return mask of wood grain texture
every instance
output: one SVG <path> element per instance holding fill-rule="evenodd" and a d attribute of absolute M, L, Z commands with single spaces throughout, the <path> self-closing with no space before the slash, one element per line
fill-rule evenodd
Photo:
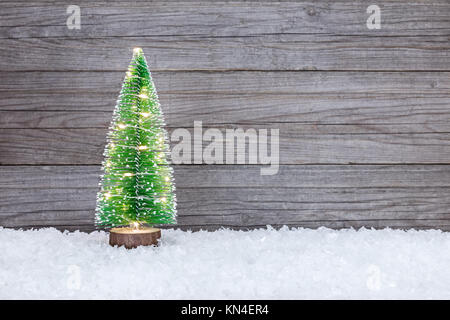
<path fill-rule="evenodd" d="M 344 133 L 336 132 L 341 127 L 326 126 L 325 130 L 316 126 L 309 126 L 309 132 L 295 124 L 278 124 L 271 127 L 279 130 L 279 151 L 281 164 L 349 164 L 353 163 L 366 164 L 396 164 L 414 163 L 432 164 L 449 163 L 450 155 L 450 133 L 398 133 L 394 134 L 374 133 Z M 4 165 L 75 164 L 100 164 L 103 158 L 103 152 L 106 141 L 107 128 L 103 129 L 0 129 L 0 164 Z M 234 145 L 234 155 L 247 157 L 248 153 L 246 145 Z M 224 137 L 222 141 L 223 147 L 230 139 L 222 129 Z M 256 130 L 267 129 L 267 126 L 251 125 Z M 238 126 L 246 131 L 249 126 Z M 193 129 L 188 129 L 193 137 Z M 204 148 L 210 143 L 204 142 Z M 172 141 L 172 146 L 178 144 Z M 329 133 L 330 128 L 335 132 Z M 173 131 L 169 130 L 170 136 Z M 193 164 L 193 154 L 191 158 Z M 236 163 L 226 163 L 231 165 Z"/>
<path fill-rule="evenodd" d="M 268 71 L 281 70 L 318 70 L 323 71 L 346 70 L 383 71 L 383 70 L 450 71 L 448 53 L 450 49 L 448 36 L 435 36 L 429 35 L 395 37 L 369 36 L 309 35 L 266 35 L 264 36 L 212 38 L 200 36 L 138 37 L 115 38 L 85 39 L 48 38 L 0 39 L 4 44 L 0 49 L 0 69 L 7 71 L 114 71 L 123 70 L 128 64 L 132 47 L 139 46 L 143 48 L 154 71 L 177 70 L 264 70 Z M 14 62 L 21 60 L 20 65 Z"/>
<path fill-rule="evenodd" d="M 0 36 L 4 44 L 0 51 L 0 69 L 9 71 L 26 70 L 93 70 L 100 71 L 122 70 L 127 63 L 132 47 L 140 45 L 151 59 L 153 70 L 424 70 L 449 71 L 448 57 L 449 47 L 450 4 L 446 1 L 409 1 L 405 3 L 379 0 L 378 4 L 382 9 L 382 29 L 369 31 L 366 26 L 367 14 L 366 9 L 370 2 L 350 1 L 310 1 L 275 3 L 265 2 L 220 2 L 216 3 L 194 2 L 154 2 L 150 3 L 131 1 L 121 3 L 85 2 L 81 5 L 81 30 L 69 30 L 66 25 L 66 3 L 16 3 L 6 2 L 0 4 Z"/>
<path fill-rule="evenodd" d="M 154 74 L 168 125 L 174 130 L 177 126 L 190 128 L 194 121 L 203 121 L 205 128 L 212 126 L 222 128 L 224 133 L 226 128 L 280 128 L 281 164 L 317 163 L 449 163 L 449 125 L 450 81 L 449 73 L 417 72 L 391 73 L 325 72 L 321 73 L 273 72 L 229 72 L 225 73 L 183 72 L 177 73 L 163 72 Z M 0 85 L 0 128 L 0 164 L 97 164 L 101 162 L 107 129 L 123 73 L 78 73 L 36 72 L 24 77 L 13 77 L 17 73 L 2 73 L 8 80 Z"/>
<path fill-rule="evenodd" d="M 144 228 L 140 230 L 136 231 L 129 228 L 111 228 L 109 235 L 109 244 L 112 246 L 123 246 L 128 249 L 132 249 L 141 246 L 158 245 L 158 240 L 161 236 L 161 230 L 156 228 Z"/>
<path fill-rule="evenodd" d="M 178 227 L 215 229 L 220 226 L 241 227 L 265 226 L 266 224 L 300 226 L 356 227 L 361 225 L 377 227 L 383 226 L 424 228 L 438 225 L 445 228 L 448 223 L 448 193 L 450 189 L 450 165 L 378 166 L 282 166 L 277 176 L 260 176 L 258 166 L 175 166 L 175 177 L 178 191 L 179 211 Z M 4 166 L 0 168 L 1 177 L 7 177 L 0 182 L 1 199 L 0 206 L 0 224 L 4 226 L 36 226 L 49 225 L 61 228 L 77 228 L 81 226 L 84 230 L 93 230 L 93 215 L 100 167 L 96 166 Z"/>
<path fill-rule="evenodd" d="M 446 0 L 379 1 L 382 28 L 370 31 L 366 26 L 368 1 L 302 1 L 275 3 L 268 1 L 235 1 L 229 2 L 124 0 L 120 2 L 77 1 L 81 8 L 81 30 L 69 30 L 66 25 L 66 1 L 0 1 L 0 226 L 29 228 L 51 226 L 61 229 L 90 231 L 94 229 L 94 210 L 106 133 L 133 46 L 141 46 L 147 55 L 170 132 L 180 127 L 191 130 L 194 121 L 202 121 L 205 128 L 278 128 L 280 132 L 280 169 L 276 176 L 260 176 L 260 165 L 174 165 L 179 205 L 178 227 L 185 229 L 252 228 L 266 225 L 340 228 L 351 227 L 439 228 L 450 231 L 450 41 L 450 3 Z"/>
<path fill-rule="evenodd" d="M 221 1 L 217 2 L 191 1 L 156 1 L 148 2 L 127 0 L 119 2 L 89 1 L 81 4 L 82 16 L 85 28 L 77 29 L 79 37 L 138 36 L 152 35 L 157 36 L 186 35 L 221 36 L 248 36 L 260 34 L 290 34 L 301 33 L 322 34 L 327 33 L 336 35 L 345 34 L 371 34 L 366 25 L 367 16 L 366 9 L 371 3 L 370 1 L 334 1 L 330 0 L 286 2 L 281 3 L 271 2 Z M 66 26 L 67 15 L 66 13 L 67 3 L 63 1 L 55 1 L 51 3 L 1 1 L 0 26 L 13 28 L 3 30 L 6 38 L 25 37 L 36 37 L 74 36 Z M 428 29 L 431 35 L 447 35 L 449 18 L 447 14 L 450 9 L 448 1 L 444 0 L 423 1 L 413 0 L 403 3 L 396 1 L 383 1 L 378 2 L 384 13 L 384 27 L 379 30 L 379 35 L 416 35 Z"/>
<path fill-rule="evenodd" d="M 173 127 L 191 127 L 194 121 L 202 121 L 204 125 L 294 123 L 321 125 L 360 125 L 370 131 L 373 125 L 383 126 L 390 132 L 449 132 L 450 72 L 372 72 L 368 73 L 354 72 L 152 72 L 154 78 L 168 126 Z M 22 72 L 18 73 L 0 72 L 0 104 L 0 128 L 106 128 L 110 122 L 111 116 L 124 76 L 124 72 Z M 409 125 L 410 129 L 401 129 Z"/>
<path fill-rule="evenodd" d="M 366 8 L 369 1 L 295 1 L 276 2 L 270 1 L 219 1 L 215 2 L 195 1 L 138 1 L 134 0 L 116 1 L 80 1 L 80 7 L 85 10 L 86 19 L 95 22 L 102 21 L 97 24 L 120 23 L 134 22 L 135 25 L 149 23 L 161 34 L 186 34 L 191 27 L 197 30 L 214 24 L 218 26 L 226 26 L 230 28 L 219 31 L 231 33 L 236 31 L 247 34 L 249 30 L 242 27 L 247 25 L 241 19 L 247 19 L 264 28 L 278 28 L 278 31 L 291 31 L 300 30 L 301 26 L 292 25 L 292 21 L 281 19 L 291 17 L 306 18 L 314 16 L 336 25 L 321 23 L 319 27 L 332 29 L 337 27 L 346 30 L 353 24 L 349 18 L 354 17 L 359 8 Z M 10 1 L 6 0 L 1 3 L 2 13 L 1 26 L 20 26 L 28 23 L 36 26 L 61 25 L 66 25 L 66 17 L 61 17 L 61 12 L 65 15 L 67 5 L 65 1 Z M 402 13 L 406 13 L 419 22 L 424 18 L 429 18 L 435 15 L 440 16 L 444 22 L 446 18 L 441 9 L 448 7 L 448 2 L 444 0 L 425 1 L 408 1 L 409 7 L 395 1 L 381 1 L 380 3 L 393 11 L 390 16 L 399 16 L 404 17 L 399 22 L 413 27 L 411 20 L 407 20 Z M 326 11 L 326 15 L 315 15 L 303 9 L 312 9 L 314 5 Z M 149 14 L 156 21 L 146 21 Z M 274 23 L 270 26 L 268 18 L 273 18 Z M 126 18 L 133 13 L 133 19 Z M 136 32 L 146 32 L 146 30 L 136 30 Z M 279 26 L 274 22 L 282 22 Z M 201 26 L 195 23 L 201 21 Z M 120 30 L 121 33 L 129 30 Z M 421 8 L 423 12 L 416 11 Z M 111 29 L 104 32 L 112 32 Z M 248 15 L 254 13 L 253 17 Z"/>

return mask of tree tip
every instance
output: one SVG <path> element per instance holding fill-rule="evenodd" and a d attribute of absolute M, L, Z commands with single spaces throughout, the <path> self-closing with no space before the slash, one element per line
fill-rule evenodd
<path fill-rule="evenodd" d="M 134 47 L 136 48 L 133 48 L 133 54 L 139 54 L 143 52 L 142 48 L 138 47 Z"/>

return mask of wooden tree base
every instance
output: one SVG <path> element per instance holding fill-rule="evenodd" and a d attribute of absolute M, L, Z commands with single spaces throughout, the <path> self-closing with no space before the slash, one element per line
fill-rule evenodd
<path fill-rule="evenodd" d="M 135 248 L 139 246 L 158 245 L 158 240 L 161 236 L 161 230 L 156 228 L 147 228 L 133 229 L 129 227 L 123 227 L 121 228 L 112 228 L 110 231 L 110 235 L 109 242 L 111 246 L 125 246 L 125 248 L 130 249 Z"/>

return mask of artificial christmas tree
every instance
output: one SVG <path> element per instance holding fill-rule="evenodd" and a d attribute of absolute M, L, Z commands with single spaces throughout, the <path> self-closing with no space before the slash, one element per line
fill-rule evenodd
<path fill-rule="evenodd" d="M 133 52 L 133 57 L 125 78 L 121 92 L 116 106 L 108 135 L 108 139 L 104 154 L 105 158 L 102 168 L 104 172 L 100 183 L 101 189 L 97 196 L 96 223 L 97 227 L 117 227 L 110 230 L 110 245 L 124 245 L 128 248 L 144 245 L 155 244 L 160 236 L 160 229 L 147 227 L 157 224 L 168 224 L 176 222 L 176 198 L 174 192 L 173 171 L 168 162 L 169 150 L 167 133 L 164 128 L 164 121 L 157 95 L 142 49 L 136 47 Z"/>

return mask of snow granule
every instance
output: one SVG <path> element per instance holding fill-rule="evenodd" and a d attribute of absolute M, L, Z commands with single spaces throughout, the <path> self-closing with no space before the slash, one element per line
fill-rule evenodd
<path fill-rule="evenodd" d="M 269 228 L 250 231 L 234 231 L 225 229 L 213 232 L 186 232 L 178 230 L 163 230 L 160 247 L 141 247 L 132 250 L 108 246 L 108 233 L 97 231 L 89 234 L 80 232 L 60 232 L 53 228 L 25 231 L 0 228 L 0 299 L 226 299 L 432 299 L 450 299 L 450 234 L 436 230 L 420 231 L 349 229 L 339 231 L 323 228 L 315 230 L 283 228 L 279 230 Z"/>

